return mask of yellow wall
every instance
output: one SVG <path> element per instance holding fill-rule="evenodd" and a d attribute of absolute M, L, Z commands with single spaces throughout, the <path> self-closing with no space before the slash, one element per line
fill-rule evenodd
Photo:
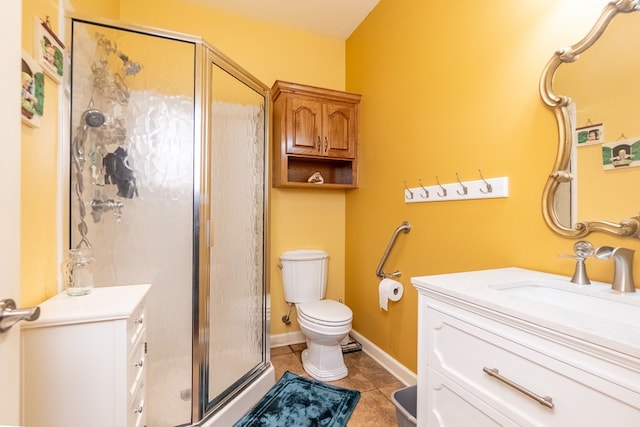
<path fill-rule="evenodd" d="M 410 369 L 416 369 L 417 293 L 410 283 L 410 277 L 440 273 L 510 266 L 518 266 L 571 275 L 574 267 L 572 260 L 558 258 L 558 254 L 571 253 L 573 242 L 554 235 L 544 223 L 541 213 L 541 193 L 556 154 L 557 128 L 553 114 L 544 106 L 538 91 L 538 80 L 546 63 L 557 48 L 575 43 L 585 35 L 606 1 L 545 0 L 493 0 L 489 8 L 486 2 L 428 2 L 421 0 L 382 0 L 347 42 L 347 90 L 361 93 L 361 188 L 346 195 L 346 302 L 354 311 L 353 327 Z M 509 198 L 414 204 L 403 203 L 403 181 L 416 188 L 420 177 L 426 185 L 435 185 L 436 175 L 443 182 L 455 182 L 457 172 L 464 181 L 478 179 L 478 168 L 485 177 L 509 176 L 510 194 Z M 394 229 L 405 219 L 412 223 L 411 233 L 400 236 L 388 264 L 388 270 L 401 269 L 405 292 L 403 300 L 391 305 L 389 313 L 378 310 L 375 269 Z M 592 279 L 611 281 L 612 263 L 588 259 L 587 264 Z M 595 244 L 612 244 L 638 248 L 638 241 L 595 235 L 588 238 Z"/>
<path fill-rule="evenodd" d="M 28 306 L 34 305 L 56 293 L 58 274 L 57 243 L 58 149 L 59 116 L 58 111 L 58 83 L 45 75 L 45 98 L 44 111 L 39 129 L 22 124 L 21 205 L 21 300 L 23 305 Z M 56 32 L 58 28 L 56 2 L 40 0 L 23 0 L 22 49 L 34 59 L 34 16 L 43 19 L 49 16 L 52 29 Z"/>
<path fill-rule="evenodd" d="M 361 93 L 361 188 L 350 192 L 276 189 L 271 190 L 271 216 L 272 334 L 288 331 L 278 320 L 286 312 L 276 258 L 282 251 L 304 247 L 322 248 L 331 253 L 329 298 L 344 298 L 354 312 L 354 328 L 409 368 L 416 369 L 417 295 L 409 283 L 410 276 L 515 265 L 571 275 L 574 262 L 556 255 L 570 252 L 574 242 L 554 235 L 542 221 L 540 195 L 556 154 L 557 129 L 553 114 L 543 105 L 538 92 L 538 78 L 555 48 L 574 43 L 587 32 L 606 0 L 494 0 L 489 8 L 484 2 L 426 2 L 422 0 L 383 0 L 346 43 L 341 41 L 239 17 L 179 1 L 126 0 L 117 5 L 119 16 L 107 17 L 201 36 L 269 86 L 278 79 Z M 26 131 L 23 143 L 23 273 L 23 300 L 26 305 L 43 300 L 57 274 L 55 228 L 56 157 L 55 130 L 44 128 Z M 477 179 L 480 168 L 485 177 L 510 176 L 509 198 L 407 205 L 403 203 L 403 181 L 414 187 L 420 177 L 426 185 L 434 184 L 436 174 L 444 182 L 453 182 L 457 171 L 463 180 Z M 392 304 L 388 313 L 378 310 L 376 267 L 394 229 L 405 219 L 411 222 L 412 232 L 401 236 L 388 261 L 388 270 L 401 269 L 406 291 L 402 301 Z M 591 279 L 610 281 L 613 268 L 610 262 L 588 260 Z M 638 241 L 617 239 L 600 234 L 588 237 L 594 243 L 638 247 Z M 91 15 L 91 2 L 75 0 L 78 14 Z M 25 5 L 36 3 L 46 10 L 51 3 L 44 0 L 24 0 Z M 114 2 L 100 2 L 104 14 L 112 14 Z"/>

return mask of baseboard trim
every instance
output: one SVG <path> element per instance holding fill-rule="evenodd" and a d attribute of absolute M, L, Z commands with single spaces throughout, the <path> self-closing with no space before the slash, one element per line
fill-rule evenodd
<path fill-rule="evenodd" d="M 361 334 L 352 329 L 350 335 L 359 342 L 361 343 L 363 351 L 387 370 L 399 380 L 407 386 L 417 384 L 417 375 L 412 371 L 406 367 Z"/>
<path fill-rule="evenodd" d="M 300 330 L 295 332 L 291 332 L 280 334 L 270 336 L 270 348 L 278 347 L 295 344 L 304 343 L 306 340 L 304 336 Z"/>
<path fill-rule="evenodd" d="M 407 386 L 417 384 L 417 375 L 399 362 L 372 342 L 356 331 L 352 329 L 350 335 L 363 346 L 361 350 L 381 365 L 400 381 Z M 270 335 L 270 347 L 277 347 L 305 342 L 305 338 L 300 331 L 274 335 Z"/>

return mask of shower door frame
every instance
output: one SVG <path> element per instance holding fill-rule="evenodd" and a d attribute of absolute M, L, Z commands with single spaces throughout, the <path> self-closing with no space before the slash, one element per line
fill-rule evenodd
<path fill-rule="evenodd" d="M 202 198 L 194 201 L 194 211 L 197 217 L 198 231 L 194 236 L 194 254 L 198 253 L 198 277 L 194 284 L 197 290 L 200 303 L 194 306 L 194 322 L 198 319 L 198 325 L 193 330 L 193 388 L 199 391 L 198 399 L 192 399 L 192 413 L 195 420 L 204 421 L 226 405 L 270 367 L 270 349 L 269 342 L 270 322 L 268 310 L 269 285 L 270 281 L 268 264 L 269 256 L 269 223 L 270 151 L 271 101 L 269 88 L 228 57 L 203 40 L 196 49 L 196 87 L 201 89 L 200 94 L 196 94 L 196 104 L 201 106 L 200 111 L 196 111 L 196 119 L 200 112 L 201 134 L 207 137 L 201 139 L 202 144 L 195 158 L 195 170 L 199 170 L 199 191 L 193 191 Z M 200 282 L 210 284 L 210 247 L 214 226 L 211 220 L 210 191 L 210 174 L 209 147 L 206 142 L 212 143 L 211 112 L 212 101 L 209 96 L 211 92 L 212 79 L 211 66 L 218 66 L 235 78 L 264 97 L 265 119 L 264 140 L 263 201 L 263 248 L 262 337 L 262 361 L 237 381 L 221 396 L 212 400 L 208 397 L 209 368 L 208 363 L 209 341 L 197 339 L 201 331 L 209 332 L 210 286 L 199 287 Z"/>
<path fill-rule="evenodd" d="M 270 327 L 269 307 L 268 303 L 270 290 L 269 247 L 269 213 L 271 113 L 271 97 L 269 88 L 235 62 L 198 36 L 108 19 L 82 16 L 74 13 L 66 13 L 65 20 L 72 34 L 73 22 L 99 26 L 194 44 L 194 76 L 193 207 L 192 290 L 192 367 L 191 426 L 199 426 L 221 410 L 271 367 L 269 339 Z M 262 313 L 262 361 L 240 378 L 220 396 L 212 400 L 208 397 L 209 364 L 209 345 L 210 251 L 212 227 L 209 191 L 210 174 L 211 114 L 211 65 L 216 65 L 264 97 L 264 137 L 263 206 Z M 63 215 L 68 219 L 61 245 L 61 254 L 71 247 L 71 185 L 65 189 Z M 63 180 L 72 184 L 71 161 L 67 168 L 63 168 Z M 71 159 L 70 149 L 66 144 L 62 150 L 63 158 Z M 71 122 L 68 133 L 74 128 Z M 70 140 L 70 134 L 65 139 Z"/>

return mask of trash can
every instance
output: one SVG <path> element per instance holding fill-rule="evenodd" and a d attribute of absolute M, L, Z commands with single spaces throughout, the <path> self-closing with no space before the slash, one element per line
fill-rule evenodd
<path fill-rule="evenodd" d="M 396 414 L 398 423 L 398 427 L 412 427 L 416 426 L 417 389 L 416 385 L 400 389 L 392 393 L 392 400 L 396 408 Z"/>

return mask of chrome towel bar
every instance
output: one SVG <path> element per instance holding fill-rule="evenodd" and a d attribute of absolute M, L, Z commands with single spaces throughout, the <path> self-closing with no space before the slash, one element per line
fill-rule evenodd
<path fill-rule="evenodd" d="M 411 228 L 410 224 L 405 220 L 400 226 L 396 228 L 393 234 L 379 263 L 376 271 L 376 275 L 382 279 L 386 277 L 391 277 L 396 278 L 401 276 L 400 270 L 390 274 L 387 274 L 383 271 L 384 265 L 395 242 L 400 232 L 404 232 L 406 234 L 410 232 Z"/>

